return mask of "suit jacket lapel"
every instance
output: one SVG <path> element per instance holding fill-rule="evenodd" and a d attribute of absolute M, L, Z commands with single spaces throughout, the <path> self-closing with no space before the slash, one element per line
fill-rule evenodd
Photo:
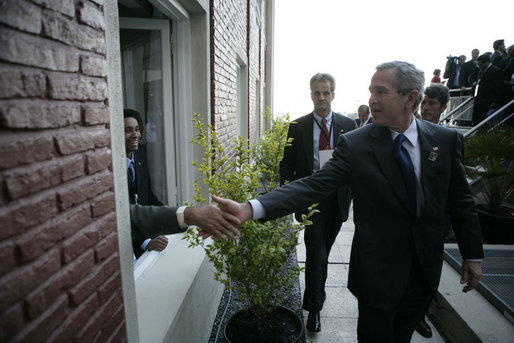
<path fill-rule="evenodd" d="M 389 181 L 395 193 L 407 209 L 411 209 L 408 198 L 404 181 L 399 167 L 393 154 L 393 150 L 394 144 L 389 129 L 385 127 L 374 126 L 374 129 L 370 131 L 371 141 L 371 148 L 378 162 L 378 166 Z"/>
<path fill-rule="evenodd" d="M 423 120 L 417 120 L 418 134 L 418 138 L 420 145 L 420 161 L 421 185 L 423 192 L 423 207 L 420 212 L 423 213 L 423 210 L 431 196 L 432 189 L 434 189 L 434 182 L 436 182 L 437 178 L 435 174 L 437 170 L 439 149 L 440 144 L 432 128 L 424 123 Z"/>

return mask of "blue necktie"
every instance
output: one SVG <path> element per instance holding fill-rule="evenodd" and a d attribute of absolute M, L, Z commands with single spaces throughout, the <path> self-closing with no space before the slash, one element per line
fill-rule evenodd
<path fill-rule="evenodd" d="M 399 164 L 402 173 L 403 179 L 405 184 L 408 197 L 411 204 L 411 209 L 416 213 L 417 206 L 416 185 L 416 177 L 413 164 L 410 157 L 408 152 L 402 145 L 403 141 L 407 138 L 403 134 L 399 134 L 395 139 L 394 154 Z"/>
<path fill-rule="evenodd" d="M 131 161 L 128 168 L 128 177 L 130 188 L 133 193 L 136 193 L 135 171 L 133 162 Z"/>

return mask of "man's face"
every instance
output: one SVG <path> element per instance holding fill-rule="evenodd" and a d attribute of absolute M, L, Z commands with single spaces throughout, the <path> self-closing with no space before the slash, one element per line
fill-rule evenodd
<path fill-rule="evenodd" d="M 505 54 L 506 51 L 505 44 L 503 43 L 499 45 L 498 50 Z"/>
<path fill-rule="evenodd" d="M 487 67 L 489 64 L 489 62 L 487 62 L 477 61 L 477 64 L 480 70 L 485 71 Z"/>
<path fill-rule="evenodd" d="M 429 121 L 438 125 L 441 113 L 446 109 L 446 105 L 442 106 L 439 100 L 435 98 L 425 95 L 425 96 L 421 103 L 421 115 L 422 119 Z"/>
<path fill-rule="evenodd" d="M 458 63 L 459 65 L 463 65 L 466 59 L 466 57 L 464 56 L 460 56 L 458 60 Z"/>
<path fill-rule="evenodd" d="M 311 98 L 313 102 L 314 106 L 314 112 L 319 115 L 325 116 L 329 114 L 331 110 L 331 102 L 333 101 L 335 94 L 331 90 L 331 86 L 330 82 L 326 82 L 318 81 L 313 84 L 311 88 Z"/>
<path fill-rule="evenodd" d="M 368 119 L 369 113 L 364 109 L 358 109 L 358 116 L 362 124 L 364 122 Z"/>
<path fill-rule="evenodd" d="M 472 50 L 472 60 L 476 60 L 478 58 L 479 54 L 479 50 Z"/>
<path fill-rule="evenodd" d="M 393 129 L 403 126 L 405 121 L 405 117 L 412 109 L 413 102 L 411 93 L 417 91 L 412 91 L 405 95 L 400 94 L 394 83 L 395 77 L 394 69 L 384 69 L 386 70 L 377 71 L 372 78 L 369 88 L 370 93 L 369 104 L 370 109 L 373 116 L 373 123 L 380 126 L 385 126 Z"/>
<path fill-rule="evenodd" d="M 124 118 L 125 134 L 125 140 L 126 150 L 127 156 L 133 151 L 137 150 L 139 142 L 141 135 L 139 126 L 138 122 L 135 118 L 131 117 L 126 117 L 128 118 Z"/>

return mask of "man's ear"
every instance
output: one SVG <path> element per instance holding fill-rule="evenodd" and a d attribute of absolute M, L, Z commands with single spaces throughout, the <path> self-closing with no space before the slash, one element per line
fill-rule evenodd
<path fill-rule="evenodd" d="M 418 97 L 419 93 L 417 90 L 411 90 L 406 96 L 406 106 L 409 110 L 413 110 L 414 109 L 414 105 Z"/>

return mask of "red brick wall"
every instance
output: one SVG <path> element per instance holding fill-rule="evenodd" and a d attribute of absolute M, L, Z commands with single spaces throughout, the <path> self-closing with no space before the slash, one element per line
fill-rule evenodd
<path fill-rule="evenodd" d="M 262 85 L 264 78 L 264 61 L 260 59 L 264 49 L 264 34 L 260 34 L 263 23 L 257 20 L 257 16 L 265 12 L 264 1 L 260 13 L 257 12 L 257 5 L 262 0 L 211 0 L 211 7 L 213 11 L 211 15 L 214 50 L 211 63 L 213 63 L 212 87 L 213 117 L 215 121 L 215 129 L 219 136 L 220 142 L 226 147 L 233 146 L 232 140 L 236 138 L 237 126 L 236 112 L 237 108 L 237 51 L 243 51 L 247 59 L 248 81 L 248 93 L 249 137 L 250 141 L 255 142 L 259 134 L 258 119 L 255 114 L 257 105 L 256 100 L 257 91 L 255 87 L 256 79 L 260 79 Z M 261 99 L 265 95 L 261 93 Z"/>
<path fill-rule="evenodd" d="M 0 113 L 0 342 L 115 342 L 126 341 L 116 229 L 110 143 L 103 8 L 103 0 L 1 0 L 0 6 Z"/>

